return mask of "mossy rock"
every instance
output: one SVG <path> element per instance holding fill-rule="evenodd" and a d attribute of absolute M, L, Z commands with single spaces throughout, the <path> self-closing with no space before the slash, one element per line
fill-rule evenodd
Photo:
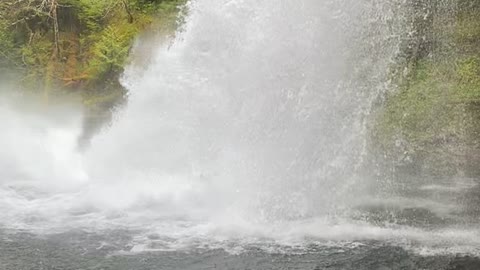
<path fill-rule="evenodd" d="M 454 31 L 452 35 L 432 34 L 449 40 L 442 40 L 443 45 L 433 49 L 427 55 L 417 59 L 413 59 L 407 64 L 409 71 L 407 78 L 399 80 L 400 84 L 396 92 L 387 97 L 384 107 L 376 112 L 375 124 L 372 129 L 372 147 L 397 168 L 409 168 L 411 164 L 421 164 L 410 171 L 412 173 L 449 176 L 459 174 L 477 174 L 470 164 L 475 160 L 480 161 L 480 142 L 477 138 L 480 133 L 480 83 L 480 25 L 476 13 L 471 11 L 475 3 L 471 2 L 469 8 L 461 7 L 456 15 L 456 24 L 453 28 L 449 25 L 437 25 L 429 31 L 441 31 L 446 28 Z M 476 3 L 476 10 L 480 10 L 480 3 Z"/>

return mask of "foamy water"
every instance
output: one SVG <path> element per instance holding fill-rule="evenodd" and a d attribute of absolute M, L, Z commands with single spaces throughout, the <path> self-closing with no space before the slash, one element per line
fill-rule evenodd
<path fill-rule="evenodd" d="M 366 124 L 374 102 L 391 87 L 387 79 L 388 69 L 398 55 L 403 32 L 410 30 L 406 21 L 396 18 L 408 15 L 405 1 L 307 0 L 300 1 L 198 0 L 189 2 L 186 22 L 170 43 L 156 45 L 148 65 L 139 66 L 135 60 L 136 53 L 122 80 L 130 92 L 128 107 L 117 114 L 115 121 L 93 139 L 88 149 L 80 150 L 77 144 L 82 131 L 81 114 L 65 108 L 26 111 L 6 100 L 0 108 L 0 117 L 4 131 L 0 133 L 0 226 L 9 231 L 25 230 L 41 234 L 80 229 L 91 231 L 123 229 L 132 230 L 136 236 L 131 253 L 153 250 L 175 250 L 196 247 L 225 248 L 238 253 L 242 246 L 279 247 L 301 247 L 313 244 L 350 246 L 365 241 L 377 240 L 412 248 L 422 254 L 449 252 L 479 254 L 480 231 L 473 226 L 462 222 L 427 228 L 390 221 L 371 222 L 368 211 L 358 214 L 364 206 L 399 210 L 419 208 L 426 209 L 442 218 L 459 218 L 457 210 L 462 207 L 441 199 L 398 197 L 383 197 L 375 193 L 376 180 L 367 176 Z M 460 185 L 430 185 L 418 188 L 424 191 L 462 191 L 464 186 Z"/>

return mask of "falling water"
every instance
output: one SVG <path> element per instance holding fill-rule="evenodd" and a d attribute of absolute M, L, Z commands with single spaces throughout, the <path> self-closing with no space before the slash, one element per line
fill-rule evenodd
<path fill-rule="evenodd" d="M 182 215 L 193 210 L 204 210 L 209 217 L 219 211 L 239 213 L 259 222 L 277 221 L 338 214 L 348 207 L 353 194 L 364 195 L 368 180 L 361 179 L 360 170 L 365 149 L 365 124 L 372 102 L 384 91 L 387 72 L 398 50 L 398 33 L 391 33 L 396 23 L 388 12 L 401 8 L 401 3 L 380 4 L 376 2 L 348 1 L 257 2 L 243 1 L 193 1 L 189 3 L 186 23 L 173 42 L 157 46 L 147 67 L 130 66 L 123 80 L 131 93 L 128 107 L 108 131 L 94 139 L 87 160 L 94 169 L 93 177 L 115 182 L 123 181 L 135 186 L 143 185 L 150 190 L 153 183 L 156 191 L 165 189 L 168 196 L 173 193 L 182 198 L 175 200 L 167 199 L 176 214 Z M 383 50 L 375 50 L 380 43 Z"/>
<path fill-rule="evenodd" d="M 154 51 L 142 51 L 140 46 L 133 50 L 132 61 L 121 81 L 129 91 L 128 106 L 117 112 L 115 121 L 93 139 L 88 149 L 81 151 L 75 144 L 81 131 L 79 115 L 65 115 L 62 122 L 55 117 L 31 116 L 5 107 L 0 117 L 8 132 L 0 134 L 2 170 L 0 174 L 2 183 L 0 205 L 5 211 L 0 214 L 2 226 L 9 229 L 26 229 L 38 232 L 53 232 L 76 228 L 95 230 L 123 228 L 154 232 L 175 243 L 224 240 L 251 241 L 304 241 L 309 238 L 325 240 L 394 239 L 406 236 L 428 242 L 434 237 L 442 238 L 443 231 L 425 232 L 417 228 L 377 226 L 358 216 L 358 206 L 374 197 L 374 186 L 378 183 L 369 171 L 366 124 L 375 104 L 391 87 L 388 78 L 390 67 L 398 60 L 402 40 L 410 31 L 406 1 L 310 0 L 292 1 L 214 0 L 194 0 L 187 4 L 185 22 L 172 40 L 156 44 Z M 471 231 L 455 235 L 458 241 L 471 243 Z"/>

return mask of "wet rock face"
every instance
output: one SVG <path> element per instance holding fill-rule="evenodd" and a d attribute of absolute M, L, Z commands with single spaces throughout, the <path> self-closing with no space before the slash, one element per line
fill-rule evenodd
<path fill-rule="evenodd" d="M 406 38 L 400 53 L 402 59 L 393 75 L 398 87 L 387 98 L 382 109 L 378 110 L 378 115 L 374 130 L 374 148 L 380 149 L 380 156 L 386 157 L 386 167 L 392 168 L 396 175 L 422 175 L 478 177 L 480 173 L 477 165 L 480 160 L 480 111 L 478 104 L 480 93 L 480 47 L 478 42 L 480 38 L 480 25 L 477 18 L 480 5 L 477 1 L 410 1 L 413 30 Z"/>
<path fill-rule="evenodd" d="M 468 133 L 469 137 L 469 146 L 466 152 L 466 170 L 469 176 L 476 177 L 480 176 L 480 166 L 477 165 L 480 164 L 480 102 L 472 102 L 469 106 L 469 111 L 471 118 L 472 124 L 470 129 Z"/>

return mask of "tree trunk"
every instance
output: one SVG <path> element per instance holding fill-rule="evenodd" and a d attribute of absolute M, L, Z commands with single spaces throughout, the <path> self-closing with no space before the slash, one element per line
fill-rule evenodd
<path fill-rule="evenodd" d="M 134 19 L 134 18 L 126 1 L 124 0 L 122 0 L 122 2 L 124 6 L 125 10 L 127 13 L 128 17 L 128 21 L 129 23 L 133 23 Z"/>
<path fill-rule="evenodd" d="M 59 31 L 58 20 L 58 16 L 57 12 L 58 6 L 57 0 L 50 0 L 50 16 L 52 17 L 53 21 L 54 34 L 55 52 L 57 55 L 58 57 L 59 51 Z"/>

